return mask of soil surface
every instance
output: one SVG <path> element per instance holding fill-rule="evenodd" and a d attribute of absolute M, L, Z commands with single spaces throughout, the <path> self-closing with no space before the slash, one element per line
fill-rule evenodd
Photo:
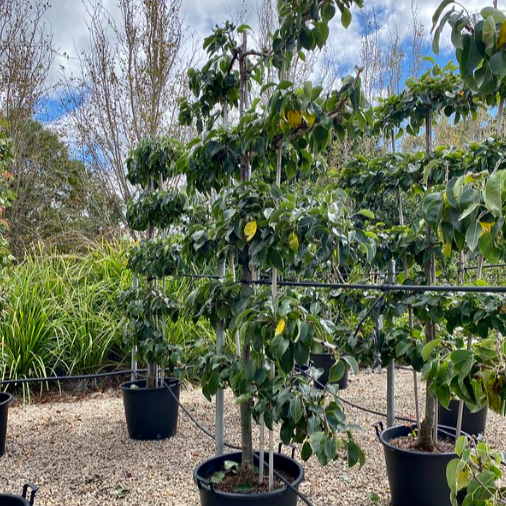
<path fill-rule="evenodd" d="M 0 459 L 0 493 L 21 494 L 23 483 L 30 481 L 39 486 L 34 506 L 200 506 L 199 491 L 193 479 L 193 470 L 201 463 L 215 454 L 213 441 L 204 434 L 180 411 L 177 434 L 171 439 L 155 441 L 136 441 L 128 439 L 120 388 L 101 385 L 99 389 L 88 393 L 67 393 L 61 397 L 55 392 L 39 401 L 37 392 L 32 395 L 32 403 L 23 403 L 20 396 L 9 408 L 6 454 Z M 355 432 L 355 439 L 365 453 L 366 463 L 360 470 L 358 466 L 350 469 L 342 458 L 322 468 L 315 457 L 304 463 L 305 479 L 298 489 L 316 506 L 389 506 L 390 492 L 384 461 L 383 447 L 378 441 L 372 424 L 384 418 L 344 404 L 348 423 L 360 425 L 364 430 Z M 373 411 L 386 412 L 386 373 L 362 371 L 356 376 L 350 373 L 348 388 L 339 393 L 342 398 Z M 208 402 L 197 388 L 189 387 L 181 390 L 181 402 L 202 425 L 213 432 L 215 422 L 214 405 Z M 400 370 L 396 372 L 396 416 L 413 419 L 415 415 L 412 372 Z M 225 395 L 225 438 L 227 443 L 240 445 L 239 410 L 229 391 Z M 485 439 L 494 448 L 505 449 L 506 420 L 489 411 Z M 258 428 L 254 426 L 254 442 L 258 448 Z M 420 404 L 424 407 L 424 394 L 420 389 Z M 279 441 L 279 432 L 274 433 L 276 448 Z M 300 446 L 294 456 L 300 461 Z M 284 448 L 284 454 L 291 454 L 290 448 Z M 304 506 L 300 499 L 297 505 Z"/>
<path fill-rule="evenodd" d="M 422 450 L 416 446 L 416 436 L 408 435 L 389 440 L 390 445 L 400 449 L 416 452 L 424 453 L 424 450 Z M 435 446 L 434 453 L 454 453 L 455 444 L 450 440 L 442 439 L 444 440 L 438 440 L 438 442 Z"/>
<path fill-rule="evenodd" d="M 264 493 L 269 491 L 269 483 L 268 476 L 264 478 L 261 484 L 256 481 L 245 489 L 240 477 L 239 474 L 229 473 L 225 477 L 221 482 L 214 485 L 214 488 L 219 491 L 231 493 Z M 286 485 L 282 481 L 275 477 L 274 479 L 273 488 L 276 489 L 282 488 Z M 282 472 L 280 473 L 290 484 L 294 478 Z"/>

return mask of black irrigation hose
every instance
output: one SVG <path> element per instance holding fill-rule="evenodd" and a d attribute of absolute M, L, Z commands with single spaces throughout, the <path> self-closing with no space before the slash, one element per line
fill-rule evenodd
<path fill-rule="evenodd" d="M 339 401 L 361 411 L 371 414 L 387 418 L 387 414 L 364 407 L 342 398 L 343 397 L 336 396 Z M 301 370 L 300 372 L 312 380 L 325 390 L 333 395 L 329 389 L 327 384 L 323 384 L 317 380 L 305 371 Z M 394 416 L 395 419 L 403 422 L 412 423 L 416 423 L 416 421 L 412 419 L 398 416 Z M 455 435 L 441 428 L 441 425 L 438 429 L 438 431 L 448 436 L 453 437 Z"/>
<path fill-rule="evenodd" d="M 20 384 L 29 383 L 39 383 L 50 382 L 69 381 L 87 379 L 95 379 L 107 377 L 118 376 L 132 374 L 136 374 L 139 372 L 143 372 L 143 370 L 132 371 L 131 369 L 127 371 L 117 371 L 84 375 L 70 376 L 53 376 L 42 378 L 24 378 L 16 379 L 0 380 L 0 385 Z"/>
<path fill-rule="evenodd" d="M 493 287 L 483 286 L 468 286 L 446 285 L 383 285 L 365 284 L 327 283 L 303 281 L 278 281 L 278 286 L 309 287 L 318 288 L 341 289 L 371 290 L 389 292 L 399 291 L 402 292 L 441 292 L 484 293 L 506 293 L 506 286 Z M 244 284 L 265 285 L 269 285 L 273 282 L 269 280 L 243 280 L 239 282 Z"/>
<path fill-rule="evenodd" d="M 302 287 L 317 288 L 340 289 L 371 290 L 389 292 L 389 291 L 412 292 L 433 292 L 468 293 L 506 293 L 506 286 L 495 286 L 491 287 L 485 286 L 469 286 L 447 285 L 388 285 L 366 284 L 330 283 L 303 281 L 279 280 L 277 286 Z M 181 277 L 197 279 L 224 279 L 224 276 L 214 275 L 200 275 L 182 274 Z M 273 282 L 268 279 L 261 279 L 259 280 L 238 280 L 237 283 L 256 285 L 269 285 Z M 506 264 L 495 264 L 482 267 L 486 268 L 493 268 L 506 266 Z M 474 269 L 474 267 L 464 268 L 467 269 Z"/>
<path fill-rule="evenodd" d="M 497 268 L 506 267 L 506 264 L 504 263 L 500 264 L 491 264 L 483 265 L 482 268 L 483 269 Z M 471 267 L 466 267 L 463 269 L 458 269 L 458 272 L 462 272 L 462 270 L 467 271 L 472 270 L 476 270 L 477 268 L 477 266 L 469 266 Z"/>

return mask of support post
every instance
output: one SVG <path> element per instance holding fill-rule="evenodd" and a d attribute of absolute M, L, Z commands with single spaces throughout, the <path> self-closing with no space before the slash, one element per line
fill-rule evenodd
<path fill-rule="evenodd" d="M 216 396 L 215 425 L 215 455 L 218 456 L 223 454 L 224 450 L 224 393 L 223 389 L 218 389 Z M 225 331 L 223 322 L 219 321 L 216 325 L 216 352 L 217 354 L 221 353 L 225 342 Z M 218 273 L 221 277 L 225 275 L 225 260 L 220 260 L 218 267 Z"/>
<path fill-rule="evenodd" d="M 138 366 L 136 358 L 137 352 L 137 347 L 135 344 L 132 348 L 131 353 L 131 381 L 135 381 L 137 378 L 137 372 Z M 136 274 L 134 272 L 133 279 L 133 288 L 136 289 L 138 288 L 138 279 Z"/>
<path fill-rule="evenodd" d="M 395 361 L 392 359 L 387 368 L 387 427 L 392 427 L 395 422 Z M 388 264 L 387 281 L 388 284 L 393 284 L 395 276 L 395 260 L 392 259 Z"/>

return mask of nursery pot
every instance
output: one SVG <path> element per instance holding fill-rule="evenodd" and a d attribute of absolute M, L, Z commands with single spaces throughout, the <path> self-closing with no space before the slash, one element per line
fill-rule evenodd
<path fill-rule="evenodd" d="M 486 406 L 480 410 L 474 413 L 469 410 L 464 403 L 464 407 L 462 421 L 462 430 L 466 433 L 472 435 L 484 434 L 485 432 L 488 407 Z M 449 406 L 449 410 L 440 405 L 439 410 L 439 420 L 442 425 L 450 427 L 456 427 L 458 414 L 459 400 L 451 400 Z"/>
<path fill-rule="evenodd" d="M 0 392 L 0 458 L 5 452 L 6 437 L 7 429 L 8 407 L 12 399 L 13 398 L 11 394 L 4 392 Z"/>
<path fill-rule="evenodd" d="M 130 438 L 140 440 L 152 440 L 168 438 L 174 435 L 177 427 L 178 413 L 178 404 L 180 385 L 177 379 L 169 378 L 164 380 L 164 386 L 157 388 L 146 388 L 146 380 L 132 381 L 123 383 L 121 387 L 128 431 Z"/>
<path fill-rule="evenodd" d="M 3 506 L 29 506 L 34 504 L 35 495 L 37 491 L 37 487 L 30 483 L 26 483 L 23 487 L 22 496 L 18 496 L 10 494 L 0 494 L 0 504 Z M 26 499 L 29 487 L 31 489 L 30 498 Z"/>
<path fill-rule="evenodd" d="M 310 353 L 310 360 L 313 367 L 318 368 L 322 368 L 324 372 L 318 379 L 315 383 L 315 387 L 319 389 L 323 389 L 323 385 L 327 385 L 329 381 L 328 381 L 330 369 L 334 365 L 335 361 L 335 357 L 328 353 Z M 347 388 L 348 380 L 348 372 L 349 368 L 347 363 L 343 360 L 345 367 L 345 371 L 341 379 L 337 382 L 340 390 Z"/>
<path fill-rule="evenodd" d="M 379 422 L 374 425 L 379 440 L 383 445 L 388 477 L 391 492 L 392 506 L 451 506 L 450 497 L 450 490 L 446 477 L 446 467 L 451 460 L 457 457 L 456 453 L 434 453 L 420 452 L 398 448 L 390 444 L 390 441 L 396 438 L 409 435 L 413 429 L 406 426 L 395 426 L 383 430 L 383 423 Z M 439 426 L 438 431 L 439 437 L 449 437 L 455 438 L 455 430 L 449 427 Z"/>
<path fill-rule="evenodd" d="M 222 470 L 224 461 L 229 460 L 240 463 L 242 452 L 235 452 L 221 455 L 210 459 L 200 464 L 194 471 L 194 479 L 200 491 L 201 506 L 252 506 L 256 505 L 263 506 L 296 506 L 298 497 L 294 491 L 287 486 L 267 492 L 252 494 L 223 492 L 216 490 L 209 480 L 217 471 Z M 274 453 L 274 465 L 275 471 L 279 472 L 286 478 L 291 477 L 291 486 L 297 490 L 304 476 L 304 471 L 301 465 L 292 458 L 279 453 Z M 255 453 L 254 464 L 258 466 L 258 454 Z"/>

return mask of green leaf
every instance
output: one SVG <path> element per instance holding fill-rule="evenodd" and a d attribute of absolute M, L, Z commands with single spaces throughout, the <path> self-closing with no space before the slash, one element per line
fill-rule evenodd
<path fill-rule="evenodd" d="M 301 452 L 301 457 L 303 461 L 307 461 L 312 455 L 312 450 L 311 446 L 307 440 L 303 445 Z"/>
<path fill-rule="evenodd" d="M 365 457 L 362 451 L 356 444 L 353 440 L 347 443 L 347 455 L 348 467 L 352 467 L 358 463 L 360 463 L 360 468 L 365 461 Z"/>
<path fill-rule="evenodd" d="M 357 375 L 359 372 L 359 368 L 358 364 L 356 360 L 353 356 L 347 355 L 342 356 L 342 358 L 348 365 L 354 374 Z"/>
<path fill-rule="evenodd" d="M 212 482 L 210 483 L 218 484 L 222 482 L 226 475 L 225 471 L 218 471 L 212 475 L 210 481 Z"/>
<path fill-rule="evenodd" d="M 487 261 L 492 262 L 496 262 L 502 259 L 502 250 L 495 245 L 492 234 L 489 232 L 482 235 L 479 240 L 479 249 L 482 254 Z"/>
<path fill-rule="evenodd" d="M 290 416 L 296 425 L 299 422 L 302 417 L 302 406 L 300 398 L 297 395 L 290 400 L 289 408 L 289 412 Z"/>
<path fill-rule="evenodd" d="M 467 441 L 467 437 L 465 436 L 461 436 L 456 440 L 455 451 L 459 457 L 460 456 L 462 455 L 464 449 L 468 446 Z"/>
<path fill-rule="evenodd" d="M 497 76 L 501 81 L 506 74 L 506 53 L 503 51 L 497 51 L 490 59 L 489 63 L 489 67 L 492 73 Z"/>
<path fill-rule="evenodd" d="M 322 11 L 322 19 L 326 22 L 328 23 L 335 15 L 336 11 L 335 6 L 329 3 L 328 3 L 323 6 Z"/>
<path fill-rule="evenodd" d="M 348 8 L 344 7 L 342 11 L 341 19 L 341 23 L 344 28 L 348 28 L 352 20 L 352 16 L 351 12 Z"/>
<path fill-rule="evenodd" d="M 299 40 L 302 47 L 307 50 L 311 50 L 314 49 L 315 43 L 315 37 L 312 30 L 307 27 L 304 27 L 301 31 L 299 36 Z"/>
<path fill-rule="evenodd" d="M 330 383 L 336 383 L 341 380 L 345 373 L 345 363 L 340 360 L 339 360 L 335 363 L 334 363 L 330 369 L 328 378 Z"/>
<path fill-rule="evenodd" d="M 439 160 L 435 159 L 434 159 L 429 162 L 429 163 L 425 165 L 423 172 L 423 178 L 422 180 L 424 185 L 426 186 L 432 170 L 435 167 L 439 164 Z"/>
<path fill-rule="evenodd" d="M 486 19 L 492 16 L 495 24 L 503 23 L 506 19 L 506 17 L 503 12 L 499 10 L 492 7 L 486 7 L 481 10 L 481 14 L 484 19 Z"/>
<path fill-rule="evenodd" d="M 372 502 L 379 502 L 380 498 L 377 493 L 370 491 L 372 492 L 368 492 L 368 499 Z"/>
<path fill-rule="evenodd" d="M 446 7 L 451 4 L 454 3 L 454 0 L 443 0 L 434 13 L 432 19 L 433 26 L 432 30 L 433 30 L 437 23 L 441 14 Z"/>
<path fill-rule="evenodd" d="M 239 467 L 239 463 L 234 461 L 229 460 L 225 460 L 223 464 L 225 470 L 228 471 L 237 470 Z"/>
<path fill-rule="evenodd" d="M 443 340 L 439 338 L 431 341 L 426 344 L 425 345 L 422 350 L 422 357 L 424 361 L 427 361 L 430 356 L 434 350 L 442 341 Z"/>
<path fill-rule="evenodd" d="M 496 41 L 495 42 L 496 36 L 496 24 L 492 15 L 484 19 L 485 21 L 483 27 L 482 36 L 482 40 L 485 46 L 485 50 L 489 56 L 492 56 L 494 52 Z"/>
<path fill-rule="evenodd" d="M 244 33 L 247 30 L 252 31 L 252 29 L 249 25 L 245 24 L 241 24 L 237 29 L 237 32 L 240 34 Z"/>
<path fill-rule="evenodd" d="M 470 251 L 474 251 L 478 245 L 480 236 L 482 231 L 482 228 L 478 222 L 473 222 L 466 232 L 466 243 L 470 250 Z"/>
<path fill-rule="evenodd" d="M 335 439 L 331 437 L 330 437 L 325 441 L 325 445 L 324 448 L 325 454 L 329 461 L 334 459 L 336 455 L 337 451 L 337 444 Z"/>
<path fill-rule="evenodd" d="M 396 358 L 399 358 L 406 354 L 410 349 L 412 344 L 408 341 L 401 341 L 396 345 L 395 350 L 395 352 Z"/>
<path fill-rule="evenodd" d="M 460 221 L 464 220 L 467 216 L 471 215 L 479 206 L 480 204 L 475 202 L 471 204 L 470 204 L 468 208 L 459 216 L 458 220 Z"/>
<path fill-rule="evenodd" d="M 313 132 L 313 136 L 317 144 L 321 145 L 325 143 L 328 139 L 329 133 L 329 131 L 321 125 L 317 125 L 314 129 Z"/>
<path fill-rule="evenodd" d="M 502 216 L 502 189 L 506 174 L 506 172 L 502 170 L 491 175 L 486 182 L 483 197 L 486 206 L 495 217 L 498 218 Z"/>
<path fill-rule="evenodd" d="M 310 444 L 312 449 L 314 453 L 318 453 L 319 452 L 321 447 L 321 443 L 325 440 L 326 436 L 323 432 L 319 431 L 315 432 L 310 435 Z"/>
<path fill-rule="evenodd" d="M 448 464 L 446 468 L 446 476 L 447 482 L 451 490 L 457 492 L 456 480 L 456 476 L 457 466 L 459 465 L 460 461 L 459 459 L 452 459 Z"/>
<path fill-rule="evenodd" d="M 284 263 L 279 251 L 275 250 L 272 250 L 270 254 L 270 259 L 271 265 L 279 271 L 282 272 L 284 271 Z"/>
<path fill-rule="evenodd" d="M 281 336 L 283 335 L 279 335 L 274 337 L 269 348 L 272 355 L 276 360 L 281 360 L 281 359 L 289 346 L 289 341 Z"/>
<path fill-rule="evenodd" d="M 373 220 L 375 217 L 374 213 L 371 211 L 367 209 L 363 209 L 357 212 L 359 214 L 369 219 Z"/>
<path fill-rule="evenodd" d="M 432 44 L 432 48 L 433 52 L 437 55 L 439 54 L 439 42 L 441 33 L 448 20 L 453 13 L 455 9 L 452 9 L 446 12 L 434 33 L 434 36 Z"/>

